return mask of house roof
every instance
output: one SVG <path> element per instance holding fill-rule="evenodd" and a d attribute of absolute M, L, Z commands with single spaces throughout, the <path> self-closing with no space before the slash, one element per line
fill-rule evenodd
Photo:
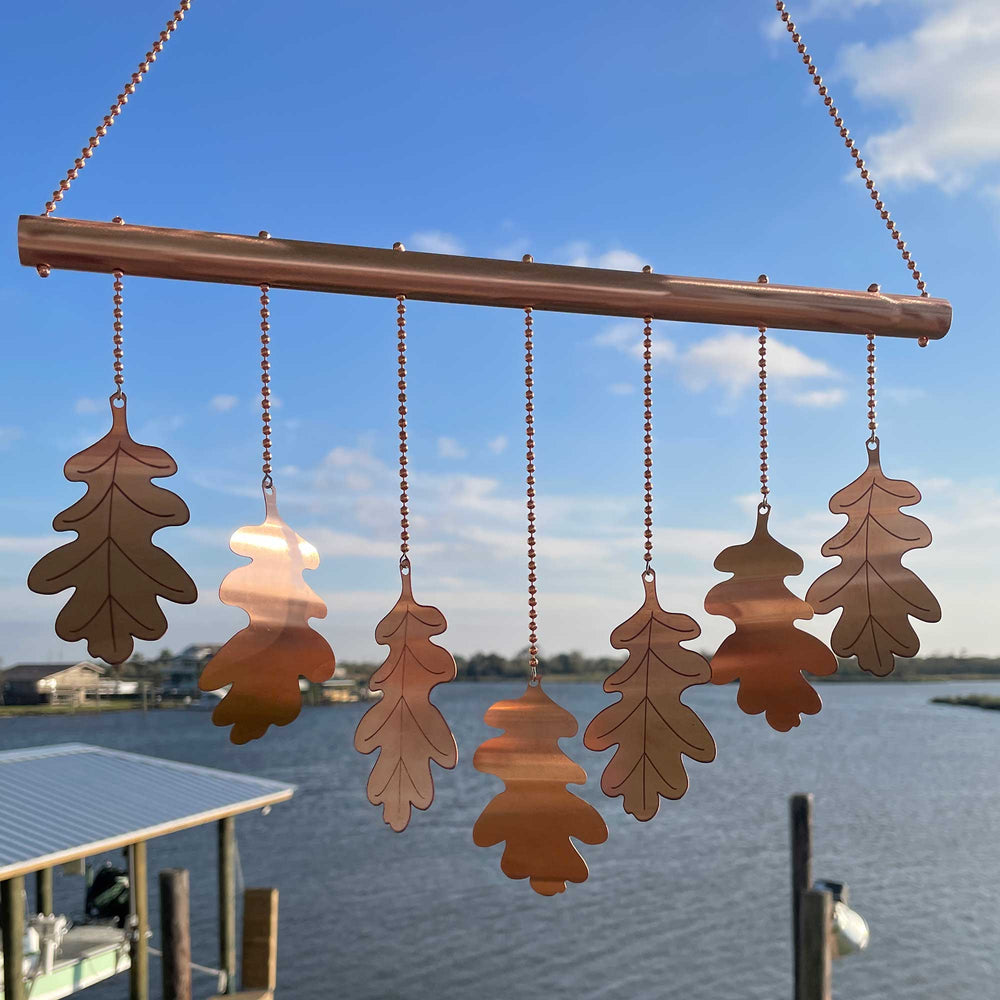
<path fill-rule="evenodd" d="M 292 798 L 295 785 L 83 744 L 64 744 L 0 752 L 0 881 L 267 806 Z"/>
<path fill-rule="evenodd" d="M 17 664 L 7 669 L 0 674 L 0 681 L 4 682 L 13 681 L 36 681 L 74 669 L 81 666 L 89 668 L 101 674 L 105 672 L 104 666 L 90 661 L 79 661 L 72 663 L 59 663 Z"/>
<path fill-rule="evenodd" d="M 213 656 L 219 651 L 224 643 L 197 643 L 186 646 L 180 653 L 173 657 L 173 661 L 194 659 L 196 660 Z"/>

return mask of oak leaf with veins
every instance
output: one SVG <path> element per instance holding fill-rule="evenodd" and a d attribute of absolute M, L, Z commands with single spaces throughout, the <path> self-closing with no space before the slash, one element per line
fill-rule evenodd
<path fill-rule="evenodd" d="M 354 737 L 355 748 L 365 755 L 380 750 L 366 786 L 370 803 L 383 806 L 383 820 L 399 833 L 409 824 L 413 807 L 423 810 L 429 808 L 435 794 L 430 762 L 451 770 L 457 765 L 457 743 L 442 714 L 429 698 L 434 686 L 454 680 L 457 670 L 453 655 L 430 639 L 445 632 L 447 623 L 439 609 L 418 604 L 413 598 L 411 570 L 401 568 L 401 594 L 396 604 L 375 629 L 376 643 L 390 647 L 385 661 L 370 679 L 369 688 L 383 695 L 361 718 Z"/>
<path fill-rule="evenodd" d="M 270 725 L 284 726 L 292 722 L 301 711 L 300 675 L 317 684 L 330 678 L 335 670 L 335 656 L 325 638 L 309 626 L 309 618 L 325 618 L 327 606 L 303 580 L 302 571 L 319 567 L 318 551 L 284 522 L 278 512 L 275 490 L 265 490 L 265 520 L 261 524 L 241 527 L 231 536 L 230 547 L 235 554 L 251 558 L 251 563 L 232 570 L 222 581 L 219 592 L 221 602 L 247 611 L 250 624 L 230 638 L 207 663 L 198 682 L 201 691 L 213 691 L 232 685 L 213 712 L 212 722 L 219 727 L 232 726 L 229 739 L 238 745 L 263 736 Z"/>
<path fill-rule="evenodd" d="M 618 701 L 602 710 L 588 725 L 583 742 L 589 750 L 601 751 L 618 746 L 602 775 L 601 788 L 608 797 L 622 796 L 624 811 L 645 822 L 658 812 L 660 798 L 679 799 L 686 793 L 689 784 L 682 756 L 707 763 L 716 758 L 716 744 L 698 715 L 680 700 L 682 693 L 689 687 L 710 682 L 711 666 L 699 653 L 682 647 L 681 642 L 698 638 L 701 629 L 689 615 L 664 612 L 657 599 L 655 573 L 642 574 L 646 597 L 640 610 L 611 633 L 611 646 L 630 652 L 624 664 L 604 681 L 604 691 L 621 695 Z"/>
<path fill-rule="evenodd" d="M 905 552 L 931 544 L 931 532 L 921 520 L 901 512 L 901 508 L 919 503 L 922 495 L 910 482 L 889 479 L 882 473 L 877 439 L 868 450 L 868 466 L 864 474 L 830 498 L 830 511 L 848 516 L 847 524 L 822 546 L 822 555 L 840 557 L 841 564 L 827 571 L 812 584 L 806 598 L 818 614 L 826 614 L 839 607 L 844 610 L 831 635 L 832 649 L 842 657 L 856 656 L 862 669 L 879 677 L 892 672 L 895 654 L 911 658 L 919 651 L 919 640 L 908 618 L 937 623 L 942 618 L 939 602 L 917 575 L 901 564 Z"/>
<path fill-rule="evenodd" d="M 40 594 L 54 594 L 71 587 L 75 590 L 57 617 L 55 629 L 60 638 L 70 642 L 86 639 L 89 653 L 114 665 L 126 661 L 134 649 L 133 639 L 156 640 L 164 634 L 168 625 L 157 598 L 188 605 L 197 599 L 197 588 L 186 572 L 167 552 L 152 543 L 152 535 L 162 527 L 186 524 L 190 515 L 181 497 L 152 483 L 152 479 L 174 475 L 178 466 L 164 450 L 136 443 L 128 433 L 125 396 L 121 406 L 115 406 L 111 396 L 112 428 L 103 438 L 66 461 L 63 473 L 69 481 L 87 483 L 86 494 L 52 521 L 56 531 L 76 531 L 77 538 L 42 557 L 28 574 L 28 588 Z"/>

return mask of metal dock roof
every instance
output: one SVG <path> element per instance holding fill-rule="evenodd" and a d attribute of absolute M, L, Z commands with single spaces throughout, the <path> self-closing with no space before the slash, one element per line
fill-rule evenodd
<path fill-rule="evenodd" d="M 73 743 L 0 752 L 0 881 L 9 878 L 278 803 L 292 797 L 295 785 L 84 744 Z"/>

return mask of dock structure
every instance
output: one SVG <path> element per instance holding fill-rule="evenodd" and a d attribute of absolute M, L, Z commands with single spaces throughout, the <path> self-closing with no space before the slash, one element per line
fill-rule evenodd
<path fill-rule="evenodd" d="M 39 904 L 51 907 L 51 872 L 54 867 L 120 848 L 127 851 L 130 881 L 130 918 L 125 929 L 87 924 L 69 929 L 51 969 L 32 972 L 30 1000 L 58 1000 L 125 971 L 129 972 L 129 1000 L 149 1000 L 149 986 L 146 845 L 149 840 L 194 827 L 216 823 L 218 831 L 219 869 L 220 961 L 227 994 L 236 994 L 236 936 L 235 817 L 291 799 L 296 787 L 276 781 L 82 744 L 66 744 L 0 752 L 0 889 L 4 979 L 0 985 L 0 1000 L 28 1000 L 23 941 L 26 876 L 36 875 Z M 106 807 L 111 795 L 115 807 Z"/>

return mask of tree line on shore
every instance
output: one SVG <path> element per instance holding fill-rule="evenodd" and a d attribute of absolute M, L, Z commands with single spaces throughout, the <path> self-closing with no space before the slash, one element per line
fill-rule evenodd
<path fill-rule="evenodd" d="M 827 678 L 814 678 L 818 681 L 846 681 L 869 680 L 910 681 L 936 679 L 965 679 L 1000 678 L 1000 657 L 957 656 L 931 656 L 896 660 L 895 670 L 886 678 L 875 678 L 860 669 L 854 659 L 840 659 L 837 673 Z M 624 662 L 624 657 L 609 656 L 589 657 L 577 651 L 539 657 L 539 671 L 543 676 L 568 680 L 598 680 L 608 675 Z M 508 658 L 498 653 L 477 652 L 469 656 L 455 656 L 460 681 L 489 681 L 522 678 L 526 675 L 527 650 L 523 650 Z M 120 668 L 120 676 L 154 680 L 165 673 L 169 673 L 170 651 L 165 649 L 155 658 L 147 659 L 136 655 Z M 338 664 L 349 677 L 367 679 L 378 666 L 376 662 L 356 661 L 342 661 Z"/>

